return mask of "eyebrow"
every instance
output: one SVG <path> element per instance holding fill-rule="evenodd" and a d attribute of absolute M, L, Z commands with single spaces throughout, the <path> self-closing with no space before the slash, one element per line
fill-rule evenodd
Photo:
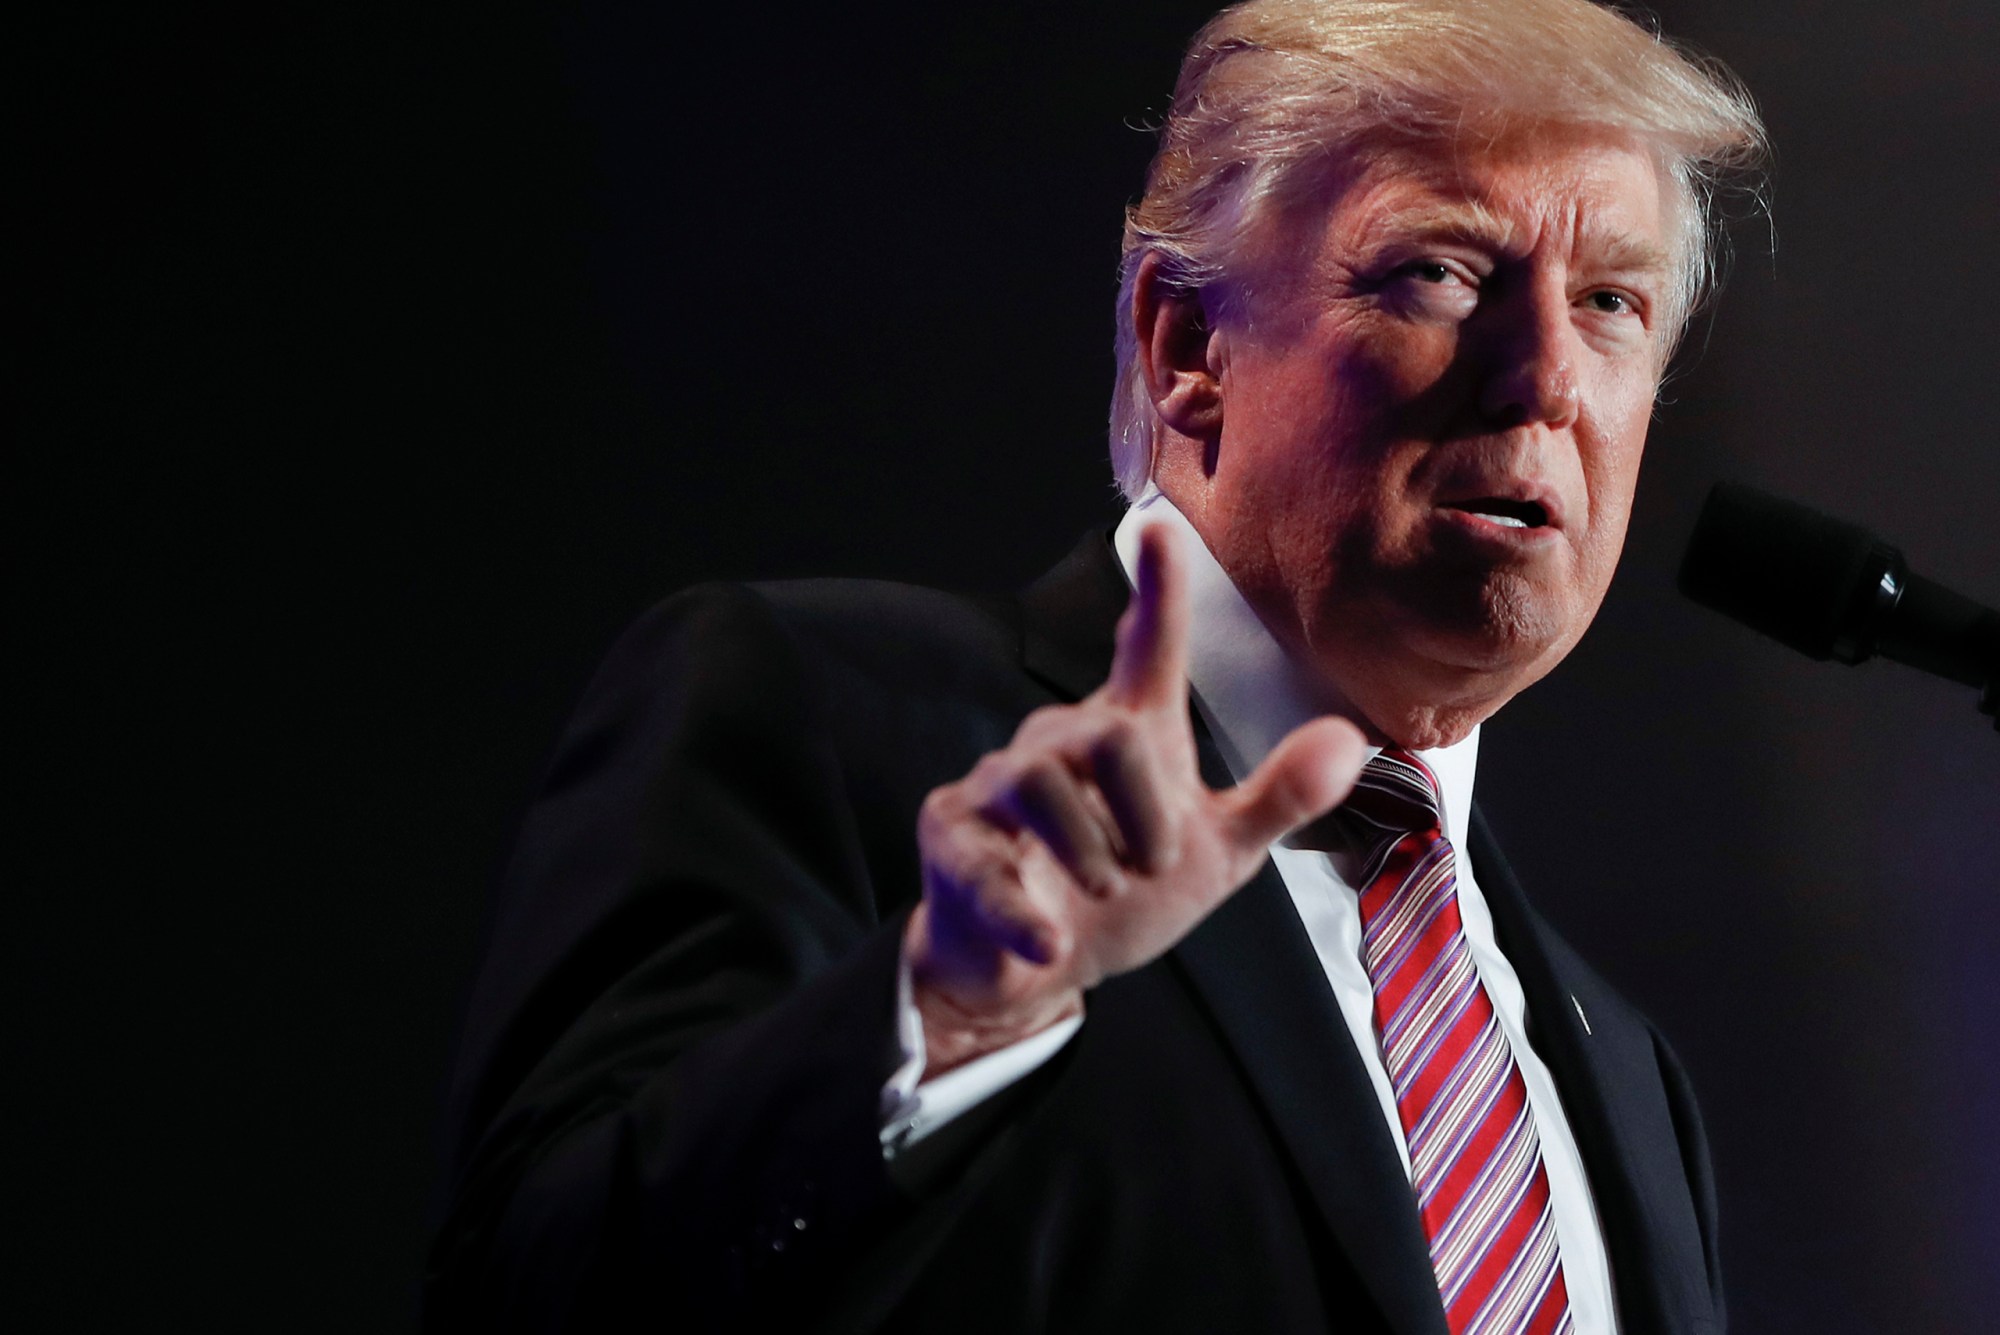
<path fill-rule="evenodd" d="M 1393 238 L 1399 239 L 1463 241 L 1501 249 L 1512 243 L 1516 229 L 1478 201 L 1469 201 L 1414 205 L 1385 215 L 1371 226 L 1364 240 L 1372 247 Z M 1595 229 L 1586 231 L 1586 247 L 1593 250 L 1597 259 L 1614 270 L 1671 274 L 1676 266 L 1672 254 L 1657 242 L 1627 233 Z"/>

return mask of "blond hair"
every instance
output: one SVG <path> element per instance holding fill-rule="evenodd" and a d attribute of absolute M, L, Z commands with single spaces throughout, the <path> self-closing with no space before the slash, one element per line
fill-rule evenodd
<path fill-rule="evenodd" d="M 1269 211 L 1309 197 L 1342 163 L 1382 145 L 1495 136 L 1525 127 L 1574 127 L 1626 133 L 1653 152 L 1678 193 L 1681 249 L 1674 336 L 1706 295 L 1715 277 L 1720 232 L 1714 203 L 1720 184 L 1752 171 L 1763 158 L 1764 130 L 1745 89 L 1719 65 L 1683 51 L 1647 26 L 1590 0 L 1249 0 L 1218 13 L 1196 36 L 1183 63 L 1142 199 L 1127 211 L 1118 302 L 1117 373 L 1110 422 L 1112 463 L 1121 491 L 1136 498 L 1148 483 L 1157 424 L 1130 323 L 1135 278 L 1146 255 L 1158 255 L 1160 280 L 1178 293 L 1195 294 L 1220 280 Z"/>

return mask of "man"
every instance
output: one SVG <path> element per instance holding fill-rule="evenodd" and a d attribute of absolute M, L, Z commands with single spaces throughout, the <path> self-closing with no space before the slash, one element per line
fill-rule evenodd
<path fill-rule="evenodd" d="M 1469 806 L 1478 724 L 1565 655 L 1592 618 L 1616 564 L 1655 388 L 1705 275 L 1704 181 L 1755 153 L 1760 131 L 1743 97 L 1624 19 L 1579 0 L 1257 0 L 1219 15 L 1194 42 L 1142 201 L 1128 218 L 1113 451 L 1133 511 L 1014 602 L 841 582 L 699 590 L 665 604 L 620 643 L 570 729 L 512 868 L 460 1058 L 456 1180 L 430 1283 L 436 1329 L 1717 1331 L 1723 1321 L 1706 1153 L 1687 1086 L 1659 1037 L 1532 914 Z"/>

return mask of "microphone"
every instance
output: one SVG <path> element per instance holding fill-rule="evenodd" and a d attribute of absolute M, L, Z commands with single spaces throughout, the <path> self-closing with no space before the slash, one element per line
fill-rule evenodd
<path fill-rule="evenodd" d="M 1678 587 L 1685 596 L 1814 658 L 1856 664 L 1878 655 L 1984 691 L 1983 712 L 2000 714 L 2000 614 L 1909 570 L 1901 551 L 1862 527 L 1741 484 L 1720 482 L 1713 487 L 1695 527 L 1679 572 Z"/>

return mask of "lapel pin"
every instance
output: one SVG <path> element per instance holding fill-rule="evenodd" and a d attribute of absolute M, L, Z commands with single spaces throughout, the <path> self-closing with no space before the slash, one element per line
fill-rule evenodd
<path fill-rule="evenodd" d="M 1579 1000 L 1572 994 L 1571 999 L 1579 1018 L 1582 1023 L 1587 1035 L 1594 1036 L 1594 1032 L 1591 1028 L 1586 1014 Z"/>

